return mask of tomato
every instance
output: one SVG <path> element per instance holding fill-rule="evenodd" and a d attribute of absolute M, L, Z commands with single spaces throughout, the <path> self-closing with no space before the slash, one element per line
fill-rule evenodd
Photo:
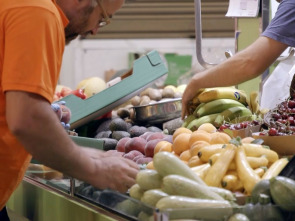
<path fill-rule="evenodd" d="M 82 99 L 86 99 L 86 96 L 83 89 L 78 89 L 74 90 L 70 93 L 73 94 L 76 96 L 81 98 Z"/>

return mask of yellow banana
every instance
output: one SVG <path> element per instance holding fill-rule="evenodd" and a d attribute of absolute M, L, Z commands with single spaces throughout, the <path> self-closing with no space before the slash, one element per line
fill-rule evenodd
<path fill-rule="evenodd" d="M 250 94 L 250 108 L 253 114 L 257 114 L 258 115 L 260 111 L 260 106 L 258 100 L 258 95 L 259 95 L 257 91 L 252 91 Z"/>
<path fill-rule="evenodd" d="M 192 121 L 196 119 L 197 118 L 193 115 L 188 115 L 184 120 L 184 121 L 182 125 L 182 127 L 187 127 L 190 123 Z"/>
<path fill-rule="evenodd" d="M 218 99 L 232 99 L 238 101 L 247 106 L 247 96 L 245 92 L 241 90 L 237 89 L 233 87 L 218 87 L 214 88 L 209 88 L 203 89 L 203 91 L 193 98 L 193 103 L 205 103 Z"/>
<path fill-rule="evenodd" d="M 240 106 L 245 107 L 243 104 L 235 100 L 229 99 L 216 99 L 218 100 L 214 100 L 207 103 L 201 107 L 200 107 L 196 113 L 194 111 L 194 115 L 197 117 L 201 117 L 207 115 L 216 113 L 220 113 L 225 110 L 231 107 Z"/>

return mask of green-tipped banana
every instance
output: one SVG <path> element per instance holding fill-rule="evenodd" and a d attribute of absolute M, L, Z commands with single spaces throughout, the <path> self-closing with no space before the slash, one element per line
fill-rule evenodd
<path fill-rule="evenodd" d="M 195 109 L 193 113 L 194 116 L 197 116 L 197 111 L 198 113 L 199 109 L 203 107 L 206 103 L 200 103 Z"/>
<path fill-rule="evenodd" d="M 187 127 L 190 123 L 192 121 L 196 119 L 197 118 L 193 115 L 188 115 L 184 120 L 184 121 L 182 125 L 182 127 Z"/>
<path fill-rule="evenodd" d="M 217 112 L 216 114 L 206 115 L 202 117 L 196 119 L 190 122 L 188 126 L 186 127 L 192 131 L 194 131 L 198 129 L 199 127 L 200 126 L 205 123 L 213 123 L 218 114 Z"/>
<path fill-rule="evenodd" d="M 247 96 L 245 92 L 241 90 L 239 90 L 233 87 L 217 87 L 215 88 L 207 88 L 202 91 L 199 95 L 194 98 L 193 103 L 195 102 L 202 103 L 206 103 L 214 100 L 221 99 L 232 99 L 240 102 L 244 104 L 245 105 L 247 105 Z"/>
<path fill-rule="evenodd" d="M 200 117 L 211 114 L 220 113 L 225 110 L 229 108 L 238 106 L 245 107 L 243 104 L 237 101 L 230 99 L 216 99 L 218 100 L 214 100 L 207 103 L 201 107 L 199 109 L 194 115 L 198 117 Z"/>
<path fill-rule="evenodd" d="M 257 115 L 253 114 L 252 115 L 246 116 L 239 116 L 231 120 L 230 123 L 235 124 L 247 121 L 260 120 L 261 120 Z"/>
<path fill-rule="evenodd" d="M 221 126 L 224 122 L 229 122 L 234 119 L 239 117 L 250 116 L 252 115 L 252 112 L 248 108 L 239 106 L 235 106 L 237 107 L 232 107 L 225 110 L 219 114 L 218 115 L 215 120 L 213 124 L 217 127 Z"/>

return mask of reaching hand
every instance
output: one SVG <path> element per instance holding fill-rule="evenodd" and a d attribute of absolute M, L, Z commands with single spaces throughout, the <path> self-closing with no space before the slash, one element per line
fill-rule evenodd
<path fill-rule="evenodd" d="M 193 81 L 194 83 L 193 78 L 187 86 L 182 96 L 182 119 L 184 119 L 189 113 L 189 109 L 190 103 L 191 103 L 193 99 L 196 95 L 198 91 L 198 89 L 193 83 Z"/>
<path fill-rule="evenodd" d="M 128 159 L 124 158 L 120 156 L 110 156 L 106 157 L 103 157 L 97 160 L 93 158 L 91 159 L 96 160 L 97 170 L 97 176 L 93 178 L 92 185 L 96 186 L 99 188 L 104 189 L 108 188 L 119 191 L 119 192 L 126 193 L 131 186 L 135 184 L 136 175 L 139 171 L 138 165 L 134 162 Z"/>
<path fill-rule="evenodd" d="M 53 111 L 57 114 L 58 118 L 61 122 L 61 125 L 67 130 L 71 129 L 70 128 L 70 124 L 69 123 L 71 115 L 71 113 L 70 109 L 65 106 L 66 101 L 61 101 L 51 104 L 51 107 Z"/>

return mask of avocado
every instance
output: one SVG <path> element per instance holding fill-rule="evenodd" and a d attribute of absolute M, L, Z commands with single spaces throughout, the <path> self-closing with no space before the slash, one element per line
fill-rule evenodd
<path fill-rule="evenodd" d="M 107 131 L 102 131 L 98 133 L 95 137 L 95 138 L 99 138 L 97 139 L 102 138 L 110 138 L 112 136 L 112 132 L 109 130 Z"/>
<path fill-rule="evenodd" d="M 154 126 L 150 126 L 146 129 L 149 131 L 154 132 L 162 132 L 162 129 L 158 127 Z"/>
<path fill-rule="evenodd" d="M 136 125 L 132 126 L 129 130 L 130 136 L 133 137 L 138 137 L 148 131 L 149 130 L 145 127 L 143 126 L 139 126 Z"/>
<path fill-rule="evenodd" d="M 116 148 L 118 141 L 116 139 L 108 138 L 101 138 L 97 140 L 103 140 L 104 142 L 103 150 L 106 151 L 110 150 L 114 150 Z"/>
<path fill-rule="evenodd" d="M 112 119 L 109 126 L 109 130 L 113 131 L 111 132 L 116 131 L 127 131 L 128 127 L 127 128 L 127 123 L 121 118 L 117 117 L 117 118 Z"/>
<path fill-rule="evenodd" d="M 181 118 L 180 116 L 180 118 L 176 118 L 172 120 L 168 121 L 164 123 L 163 124 L 163 130 L 167 129 L 169 133 L 170 134 L 172 135 L 176 129 L 179 129 L 177 128 L 182 127 L 183 121 Z"/>
<path fill-rule="evenodd" d="M 130 133 L 129 133 L 126 131 L 113 131 L 112 136 L 111 134 L 111 138 L 116 139 L 118 141 L 123 138 L 126 137 L 130 137 Z"/>
<path fill-rule="evenodd" d="M 103 122 L 99 122 L 99 125 L 96 130 L 96 134 L 98 134 L 98 133 L 103 131 L 107 131 L 109 130 L 109 126 L 112 120 L 113 119 L 108 119 L 106 120 L 101 121 Z"/>

